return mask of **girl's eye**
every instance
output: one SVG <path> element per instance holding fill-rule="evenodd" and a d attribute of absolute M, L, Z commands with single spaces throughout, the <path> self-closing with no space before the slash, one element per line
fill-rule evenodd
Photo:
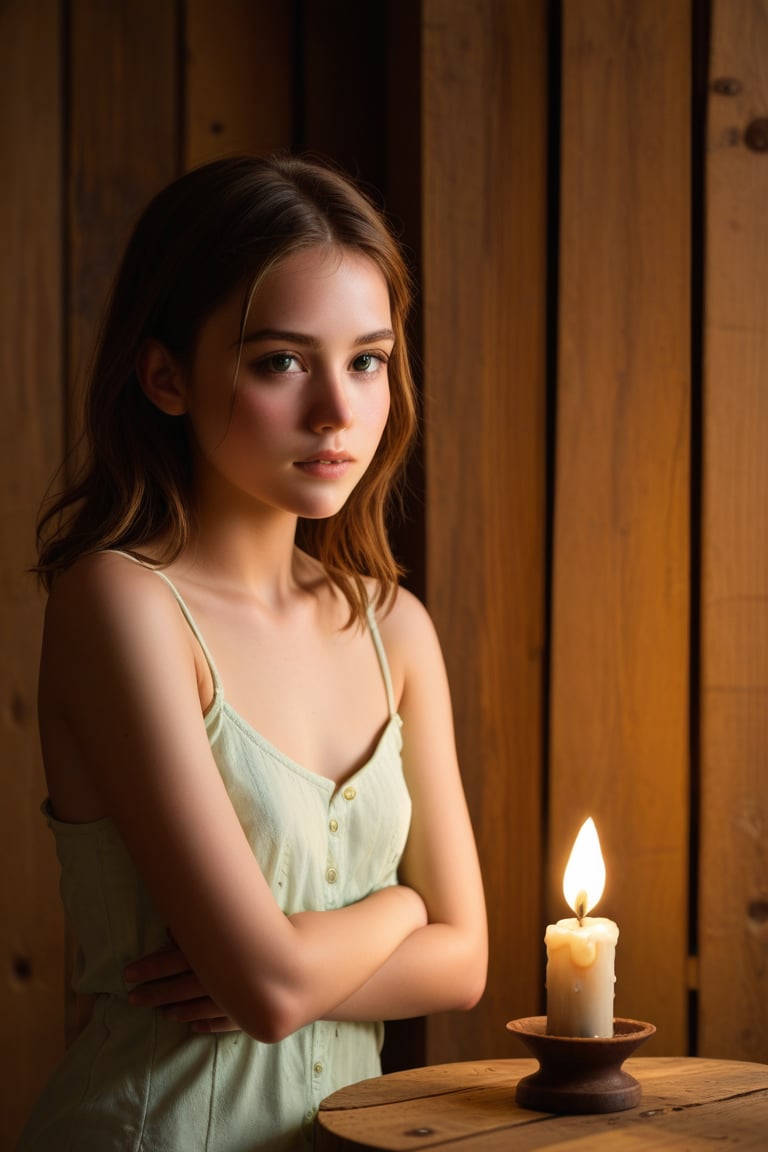
<path fill-rule="evenodd" d="M 383 366 L 386 362 L 383 357 L 373 353 L 367 352 L 356 357 L 352 364 L 353 370 L 362 373 L 374 373 Z"/>
<path fill-rule="evenodd" d="M 284 374 L 293 371 L 297 371 L 298 367 L 296 359 L 292 354 L 282 352 L 273 354 L 261 361 L 261 365 L 270 372 L 277 374 Z"/>

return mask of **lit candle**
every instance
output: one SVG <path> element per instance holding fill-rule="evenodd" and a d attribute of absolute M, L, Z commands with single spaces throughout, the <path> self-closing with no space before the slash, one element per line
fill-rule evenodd
<path fill-rule="evenodd" d="M 589 817 L 579 831 L 564 874 L 563 889 L 566 900 L 576 914 L 575 918 L 564 919 L 547 927 L 545 937 L 547 952 L 546 988 L 547 992 L 547 1034 L 577 1037 L 609 1037 L 613 1035 L 614 968 L 615 948 L 619 933 L 617 925 L 607 918 L 591 918 L 587 914 L 601 898 L 605 882 L 605 869 L 595 823 Z"/>

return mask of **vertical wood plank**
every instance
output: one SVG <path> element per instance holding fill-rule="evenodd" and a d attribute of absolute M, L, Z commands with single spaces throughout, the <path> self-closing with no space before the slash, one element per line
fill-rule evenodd
<path fill-rule="evenodd" d="M 428 1022 L 428 1061 L 511 1054 L 504 1022 L 537 1009 L 544 988 L 539 942 L 543 932 L 540 875 L 541 738 L 545 488 L 546 7 L 521 0 L 423 0 L 423 256 L 426 486 L 427 492 L 427 599 L 443 643 L 453 694 L 459 754 L 481 856 L 490 922 L 490 969 L 486 996 L 472 1013 L 433 1017 Z"/>
<path fill-rule="evenodd" d="M 768 3 L 764 0 L 715 0 L 712 10 L 710 79 L 736 81 L 728 86 L 710 84 L 706 170 L 706 224 L 702 594 L 700 950 L 700 1054 L 768 1062 L 768 530 L 768 395 L 765 390 L 768 354 L 768 153 L 749 149 L 744 136 L 752 120 L 768 117 Z"/>
<path fill-rule="evenodd" d="M 148 199 L 178 173 L 181 147 L 178 100 L 179 76 L 177 6 L 174 0 L 72 0 L 70 5 L 69 212 L 69 305 L 70 383 L 73 417 L 69 441 L 77 438 L 81 386 L 108 290 L 130 228 Z"/>
<path fill-rule="evenodd" d="M 0 383 L 0 479 L 3 495 L 0 522 L 0 738 L 2 742 L 2 803 L 0 807 L 0 958 L 0 1017 L 4 1029 L 0 1058 L 0 1148 L 10 1152 L 43 1081 L 64 1049 L 63 919 L 59 906 L 54 845 L 38 809 L 44 794 L 36 721 L 36 684 L 43 601 L 26 569 L 35 560 L 33 524 L 62 441 L 60 280 L 61 274 L 61 140 L 58 107 L 60 75 L 60 21 L 58 0 L 13 0 L 0 6 Z"/>
<path fill-rule="evenodd" d="M 240 153 L 266 154 L 291 147 L 293 137 L 295 5 L 279 0 L 219 0 L 215 5 L 208 0 L 187 0 L 185 7 L 185 84 L 186 112 L 184 152 L 184 167 L 190 168 L 222 155 Z"/>
<path fill-rule="evenodd" d="M 420 5 L 408 0 L 387 0 L 386 12 L 387 66 L 386 137 L 387 178 L 384 189 L 386 206 L 413 272 L 416 288 L 409 330 L 414 376 L 420 393 L 423 339 L 421 307 L 422 201 L 421 31 L 422 17 Z M 395 553 L 406 570 L 404 582 L 422 601 L 426 601 L 426 540 L 424 494 L 424 438 L 420 438 L 409 461 L 403 521 L 396 526 L 392 536 Z"/>
<path fill-rule="evenodd" d="M 300 146 L 331 159 L 352 175 L 368 182 L 380 193 L 386 186 L 387 138 L 385 116 L 387 97 L 386 77 L 388 0 L 369 0 L 364 4 L 351 4 L 346 0 L 307 0 L 303 7 L 301 66 L 304 97 L 298 125 Z"/>
<path fill-rule="evenodd" d="M 648 0 L 635 5 L 611 0 L 570 0 L 563 7 L 561 220 L 557 434 L 553 593 L 549 884 L 551 917 L 570 915 L 560 889 L 564 866 L 579 824 L 591 813 L 601 836 L 608 874 L 607 893 L 595 913 L 619 922 L 615 1013 L 656 1023 L 655 1052 L 684 1053 L 687 1047 L 686 980 L 688 892 L 689 426 L 689 264 L 690 0 Z"/>

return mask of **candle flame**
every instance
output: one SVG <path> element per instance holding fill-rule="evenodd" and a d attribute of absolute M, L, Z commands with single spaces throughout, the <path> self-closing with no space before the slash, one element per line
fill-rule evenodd
<path fill-rule="evenodd" d="M 583 824 L 576 838 L 564 873 L 563 890 L 567 902 L 580 920 L 597 904 L 604 891 L 606 873 L 597 832 L 593 819 L 589 817 Z"/>

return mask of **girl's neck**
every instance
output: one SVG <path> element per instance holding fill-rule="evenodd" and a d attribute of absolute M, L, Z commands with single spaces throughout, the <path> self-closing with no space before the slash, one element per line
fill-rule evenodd
<path fill-rule="evenodd" d="M 258 600 L 266 607 L 279 611 L 325 582 L 320 565 L 295 546 L 296 518 L 283 515 L 261 518 L 256 522 L 243 522 L 240 518 L 210 517 L 201 514 L 189 544 L 170 567 L 174 575 L 182 580 L 205 588 L 213 593 Z"/>

